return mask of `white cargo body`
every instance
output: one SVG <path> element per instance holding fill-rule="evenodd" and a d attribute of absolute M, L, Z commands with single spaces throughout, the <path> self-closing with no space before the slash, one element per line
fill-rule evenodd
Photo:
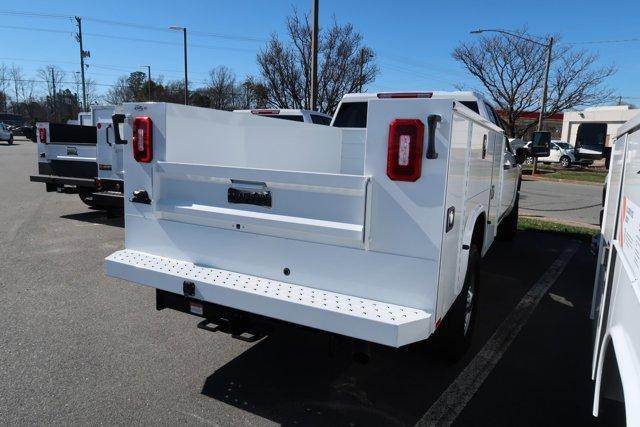
<path fill-rule="evenodd" d="M 130 143 L 141 162 L 125 151 L 125 248 L 106 258 L 107 274 L 188 298 L 191 313 L 206 317 L 201 303 L 210 303 L 368 341 L 398 347 L 430 337 L 463 287 L 470 245 L 477 245 L 482 254 L 492 245 L 500 219 L 508 215 L 516 202 L 519 168 L 505 149 L 505 136 L 498 126 L 450 98 L 424 99 L 367 99 L 367 128 L 341 129 L 165 103 L 125 104 L 125 135 L 138 137 Z M 405 173 L 408 167 L 419 176 L 415 181 L 398 180 L 397 171 Z M 428 122 L 437 115 L 441 118 L 431 139 Z M 424 136 L 420 135 L 418 121 L 424 125 Z M 397 149 L 390 154 L 391 140 Z"/>
<path fill-rule="evenodd" d="M 595 381 L 594 415 L 599 415 L 601 398 L 609 398 L 625 402 L 625 413 L 628 426 L 640 426 L 640 329 L 640 183 L 638 176 L 640 169 L 640 115 L 620 128 L 613 144 L 604 202 L 604 212 L 600 237 L 600 246 L 592 312 L 596 327 L 592 377 Z"/>
<path fill-rule="evenodd" d="M 79 113 L 79 125 L 43 122 L 37 123 L 36 137 L 38 174 L 30 177 L 31 181 L 45 183 L 47 191 L 79 192 L 83 197 L 89 197 L 94 188 L 94 180 L 97 175 L 96 152 L 96 125 L 99 120 L 110 118 L 114 110 L 114 106 L 93 106 L 90 113 Z"/>

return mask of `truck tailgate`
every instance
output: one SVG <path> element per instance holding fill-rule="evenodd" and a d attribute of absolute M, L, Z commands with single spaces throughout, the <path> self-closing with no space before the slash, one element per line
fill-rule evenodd
<path fill-rule="evenodd" d="M 359 248 L 364 248 L 365 220 L 368 178 L 364 176 L 296 172 L 164 162 L 160 161 L 155 164 L 153 175 L 153 202 L 155 218 L 193 224 L 236 230 L 244 232 Z"/>

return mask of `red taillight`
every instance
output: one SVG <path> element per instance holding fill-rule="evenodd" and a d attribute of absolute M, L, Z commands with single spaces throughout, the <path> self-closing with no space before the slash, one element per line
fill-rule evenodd
<path fill-rule="evenodd" d="M 390 124 L 389 131 L 387 169 L 387 174 L 390 179 L 397 181 L 415 181 L 420 178 L 421 173 L 424 133 L 424 124 L 418 119 L 396 119 Z"/>
<path fill-rule="evenodd" d="M 103 186 L 101 179 L 97 178 L 94 179 L 95 188 L 97 191 L 101 191 Z"/>
<path fill-rule="evenodd" d="M 132 144 L 134 157 L 136 161 L 146 163 L 151 162 L 153 156 L 152 149 L 152 121 L 150 117 L 136 117 L 133 121 L 133 131 Z"/>
<path fill-rule="evenodd" d="M 46 128 L 39 128 L 38 131 L 39 139 L 40 143 L 46 144 L 47 142 L 47 133 Z"/>
<path fill-rule="evenodd" d="M 432 92 L 397 92 L 393 93 L 380 93 L 376 95 L 380 99 L 395 99 L 418 98 L 432 98 Z"/>

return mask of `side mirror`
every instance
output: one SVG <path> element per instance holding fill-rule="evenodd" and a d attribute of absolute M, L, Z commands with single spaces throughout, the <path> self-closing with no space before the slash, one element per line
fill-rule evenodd
<path fill-rule="evenodd" d="M 522 147 L 517 147 L 515 155 L 515 159 L 517 164 L 521 165 L 525 163 L 526 159 L 529 155 L 529 151 L 526 148 Z"/>
<path fill-rule="evenodd" d="M 575 146 L 576 153 L 579 158 L 599 160 L 605 157 L 605 150 L 607 131 L 607 123 L 581 123 L 578 128 Z"/>
<path fill-rule="evenodd" d="M 546 157 L 550 155 L 551 136 L 550 132 L 546 131 L 537 131 L 533 133 L 533 138 L 530 147 L 530 156 L 535 158 L 540 157 Z"/>

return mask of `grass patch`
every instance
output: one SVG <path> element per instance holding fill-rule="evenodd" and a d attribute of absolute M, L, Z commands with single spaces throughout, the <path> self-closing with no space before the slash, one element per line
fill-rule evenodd
<path fill-rule="evenodd" d="M 573 238 L 590 243 L 592 239 L 598 232 L 598 230 L 589 228 L 553 222 L 549 221 L 523 217 L 518 218 L 518 230 L 543 232 L 559 234 L 569 238 Z"/>
<path fill-rule="evenodd" d="M 589 182 L 600 183 L 604 184 L 606 177 L 606 172 L 586 170 L 566 170 L 544 169 L 538 168 L 536 175 L 545 178 L 560 179 Z M 531 175 L 531 168 L 527 168 L 522 171 L 524 175 Z"/>

